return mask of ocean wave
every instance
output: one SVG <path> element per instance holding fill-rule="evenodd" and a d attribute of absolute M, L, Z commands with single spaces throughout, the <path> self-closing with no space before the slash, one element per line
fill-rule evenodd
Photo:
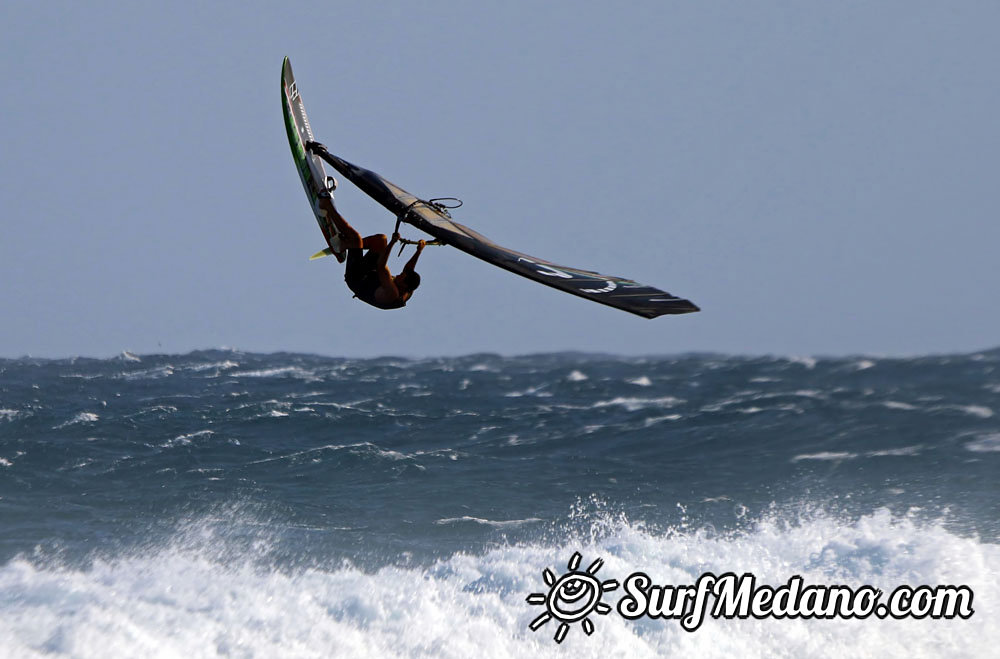
<path fill-rule="evenodd" d="M 202 437 L 209 437 L 215 434 L 212 430 L 205 429 L 198 431 L 179 435 L 159 445 L 162 448 L 168 448 L 180 445 L 190 445 L 195 438 Z"/>
<path fill-rule="evenodd" d="M 241 378 L 239 377 L 256 378 L 291 377 L 311 382 L 321 381 L 323 379 L 318 377 L 313 370 L 305 369 L 298 366 L 283 366 L 279 367 L 231 372 L 227 373 L 228 377 Z"/>
<path fill-rule="evenodd" d="M 995 415 L 992 409 L 988 407 L 980 405 L 954 405 L 956 406 L 951 406 L 951 408 L 982 419 L 991 418 Z"/>
<path fill-rule="evenodd" d="M 905 411 L 911 411 L 919 409 L 917 406 L 908 403 L 892 400 L 887 401 L 883 401 L 881 404 L 888 409 L 900 410 Z"/>
<path fill-rule="evenodd" d="M 818 362 L 816 358 L 805 356 L 790 356 L 785 359 L 790 363 L 804 366 L 806 369 L 811 370 L 815 368 Z"/>
<path fill-rule="evenodd" d="M 938 523 L 920 523 L 882 511 L 849 522 L 818 513 L 798 520 L 775 514 L 762 519 L 745 531 L 722 535 L 703 530 L 676 529 L 657 535 L 627 523 L 613 525 L 595 537 L 499 547 L 481 554 L 456 553 L 428 567 L 387 566 L 370 572 L 348 564 L 297 569 L 270 568 L 247 560 L 240 545 L 203 528 L 158 548 L 97 559 L 85 567 L 62 565 L 57 561 L 20 557 L 0 566 L 0 631 L 6 657 L 61 655 L 79 657 L 155 656 L 442 657 L 630 657 L 697 656 L 701 657 L 990 656 L 1000 643 L 998 616 L 1000 546 L 956 535 Z M 602 559 L 601 578 L 619 580 L 636 571 L 645 571 L 656 584 L 692 584 L 703 572 L 753 572 L 762 583 L 780 584 L 797 573 L 809 584 L 872 585 L 889 592 L 899 584 L 964 584 L 974 590 L 974 616 L 967 620 L 707 620 L 698 632 L 684 632 L 675 621 L 644 619 L 630 622 L 615 613 L 593 617 L 594 632 L 588 636 L 574 623 L 562 645 L 553 642 L 553 623 L 533 632 L 528 627 L 539 611 L 524 600 L 529 593 L 544 591 L 543 570 L 562 572 L 570 556 L 578 550 L 587 562 Z M 604 599 L 614 607 L 620 594 L 605 592 Z"/>
<path fill-rule="evenodd" d="M 201 372 L 211 370 L 215 370 L 220 372 L 239 367 L 240 363 L 230 360 L 226 360 L 217 362 L 197 363 L 183 366 L 184 369 L 194 372 Z"/>
<path fill-rule="evenodd" d="M 131 381 L 135 380 L 150 379 L 159 379 L 168 377 L 174 375 L 174 367 L 170 364 L 157 367 L 135 371 L 129 371 L 118 373 L 115 377 Z"/>
<path fill-rule="evenodd" d="M 922 448 L 919 444 L 902 447 L 870 450 L 862 453 L 842 451 L 819 452 L 810 454 L 800 454 L 795 456 L 790 460 L 792 463 L 811 460 L 820 461 L 838 461 L 852 460 L 861 457 L 873 458 L 878 457 L 911 457 L 919 455 Z"/>
<path fill-rule="evenodd" d="M 853 459 L 858 457 L 857 453 L 839 451 L 826 451 L 809 454 L 801 454 L 794 456 L 791 460 L 792 463 L 807 460 L 830 461 L 839 461 Z"/>
<path fill-rule="evenodd" d="M 533 386 L 521 391 L 513 391 L 505 393 L 504 396 L 508 398 L 518 398 L 527 396 L 544 397 L 552 397 L 551 393 L 543 390 L 549 385 L 544 385 Z"/>
<path fill-rule="evenodd" d="M 918 445 L 876 450 L 866 452 L 865 455 L 869 457 L 910 457 L 919 455 L 923 447 Z"/>
<path fill-rule="evenodd" d="M 643 426 L 647 428 L 665 421 L 674 421 L 679 420 L 683 417 L 679 414 L 668 414 L 670 415 L 665 415 L 646 418 L 643 423 Z"/>
<path fill-rule="evenodd" d="M 670 408 L 687 402 L 682 399 L 671 396 L 664 396 L 655 398 L 631 397 L 618 397 L 608 400 L 598 401 L 591 406 L 597 408 L 616 406 L 624 407 L 628 412 L 633 412 L 652 407 L 655 408 Z"/>
<path fill-rule="evenodd" d="M 544 520 L 533 517 L 524 519 L 506 520 L 492 520 L 469 516 L 463 516 L 455 518 L 447 518 L 439 519 L 434 522 L 437 525 L 446 525 L 464 523 L 473 523 L 496 528 L 500 528 L 519 527 L 527 524 L 544 522 Z"/>
<path fill-rule="evenodd" d="M 989 433 L 983 435 L 972 441 L 965 444 L 965 448 L 970 451 L 977 452 L 1000 452 L 1000 433 Z"/>
<path fill-rule="evenodd" d="M 99 417 L 96 413 L 88 412 L 80 412 L 70 419 L 54 427 L 53 429 L 61 429 L 72 425 L 90 423 L 98 422 Z"/>
<path fill-rule="evenodd" d="M 980 643 L 998 603 L 995 541 L 1000 535 L 992 491 L 1000 448 L 997 350 L 989 363 L 966 358 L 877 359 L 877 367 L 857 373 L 859 357 L 819 359 L 812 369 L 778 358 L 698 356 L 638 360 L 576 354 L 413 360 L 218 353 L 143 356 L 140 364 L 115 360 L 0 360 L 4 376 L 0 418 L 0 655 L 470 656 L 713 655 L 785 656 L 986 654 L 1000 643 Z M 526 628 L 537 612 L 524 603 L 546 568 L 562 570 L 573 551 L 604 560 L 609 578 L 631 569 L 656 570 L 658 579 L 687 579 L 705 569 L 751 569 L 776 580 L 800 572 L 829 583 L 938 583 L 946 577 L 976 585 L 976 617 L 962 622 L 713 621 L 693 636 L 668 623 L 599 618 L 589 639 L 576 625 L 562 646 L 553 643 L 554 624 L 536 633 Z M 595 494 L 633 522 L 602 521 L 601 512 L 566 513 L 572 501 Z M 764 513 L 772 500 L 829 502 L 837 514 Z M 217 512 L 213 530 L 202 518 L 233 500 L 261 510 L 261 517 Z M 201 531 L 171 533 L 171 520 L 190 517 Z M 871 513 L 884 505 L 898 515 L 889 521 Z M 590 378 L 570 383 L 573 370 Z"/>
<path fill-rule="evenodd" d="M 325 452 L 344 452 L 348 454 L 363 457 L 373 457 L 380 460 L 397 461 L 415 461 L 417 453 L 412 455 L 389 449 L 384 449 L 371 442 L 360 442 L 349 444 L 330 444 L 256 460 L 246 463 L 250 464 L 257 464 L 296 459 L 305 456 Z M 425 455 L 436 454 L 444 455 L 445 451 L 421 453 Z"/>

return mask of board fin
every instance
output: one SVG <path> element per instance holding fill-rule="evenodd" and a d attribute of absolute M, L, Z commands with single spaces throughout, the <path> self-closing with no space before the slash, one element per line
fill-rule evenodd
<path fill-rule="evenodd" d="M 311 256 L 310 261 L 319 259 L 328 256 L 335 254 L 329 247 L 327 247 Z"/>

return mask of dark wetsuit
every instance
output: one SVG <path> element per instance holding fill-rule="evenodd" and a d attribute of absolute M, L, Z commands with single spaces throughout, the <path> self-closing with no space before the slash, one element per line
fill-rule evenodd
<path fill-rule="evenodd" d="M 384 309 L 395 309 L 405 306 L 405 300 L 399 300 L 390 304 L 382 304 L 376 301 L 375 293 L 380 286 L 378 273 L 379 265 L 379 253 L 372 250 L 365 251 L 360 248 L 349 248 L 347 252 L 345 275 L 345 280 L 349 288 L 355 293 L 355 297 L 373 306 Z"/>

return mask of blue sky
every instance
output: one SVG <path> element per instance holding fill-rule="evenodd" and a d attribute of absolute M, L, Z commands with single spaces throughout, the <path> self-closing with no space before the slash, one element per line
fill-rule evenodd
<path fill-rule="evenodd" d="M 588 2 L 266 3 L 5 3 L 0 8 L 0 145 L 0 356 L 57 356 L 173 351 L 219 346 L 357 356 L 584 350 L 636 355 L 704 351 L 793 354 L 907 354 L 978 349 L 998 345 L 1000 90 L 998 79 L 1000 6 L 995 3 Z M 280 66 L 290 56 L 315 131 L 334 153 L 373 169 L 422 197 L 459 196 L 466 204 L 454 217 L 503 244 L 556 262 L 630 277 L 695 301 L 704 312 L 648 321 L 537 285 L 447 248 L 428 248 L 420 264 L 424 285 L 405 310 L 384 313 L 351 299 L 334 260 L 306 260 L 324 245 L 295 173 L 281 121 Z M 345 182 L 337 194 L 340 210 L 364 233 L 391 232 L 393 219 Z"/>

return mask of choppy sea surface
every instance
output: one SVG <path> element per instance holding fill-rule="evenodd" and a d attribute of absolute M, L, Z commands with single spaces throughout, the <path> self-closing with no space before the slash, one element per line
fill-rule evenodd
<path fill-rule="evenodd" d="M 367 360 L 217 350 L 178 355 L 131 355 L 110 359 L 0 359 L 0 646 L 4 657 L 213 656 L 389 657 L 628 656 L 997 656 L 1000 630 L 1000 351 L 912 358 L 752 358 L 711 355 L 635 358 L 580 354 Z M 524 598 L 543 589 L 542 570 L 562 571 L 576 551 L 604 562 L 602 578 L 643 570 L 660 583 L 693 583 L 702 572 L 746 572 L 778 585 L 797 573 L 811 583 L 879 586 L 961 584 L 973 587 L 975 615 L 966 620 L 709 620 L 693 634 L 672 621 L 595 616 L 592 636 L 576 627 L 557 645 L 550 628 L 528 629 L 538 612 Z"/>

